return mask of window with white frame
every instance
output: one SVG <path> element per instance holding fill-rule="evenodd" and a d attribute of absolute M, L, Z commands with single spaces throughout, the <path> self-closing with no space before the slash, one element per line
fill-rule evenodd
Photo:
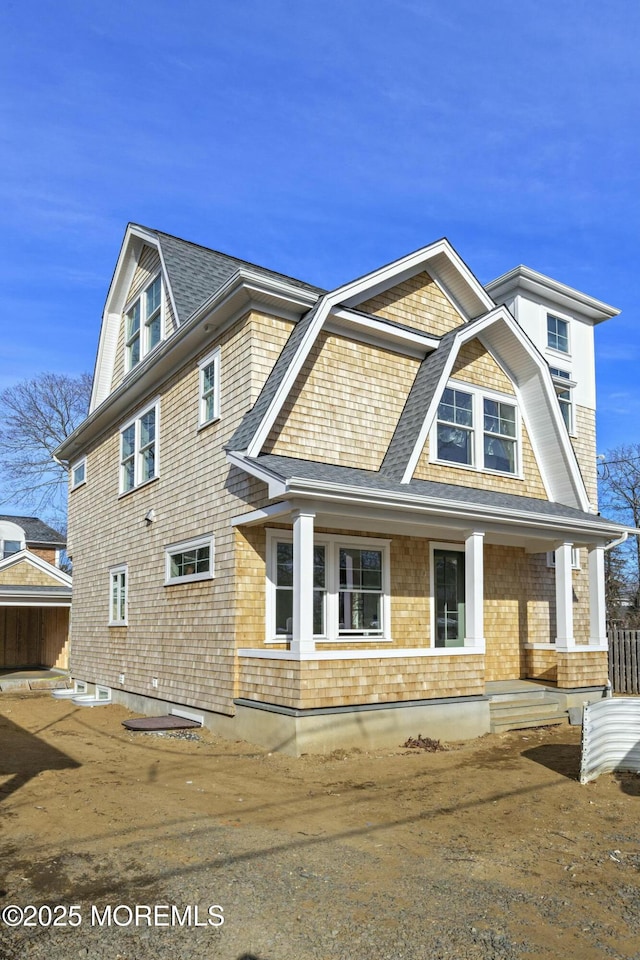
<path fill-rule="evenodd" d="M 4 540 L 0 540 L 0 559 L 5 559 L 21 551 L 24 547 L 22 541 L 6 539 Z"/>
<path fill-rule="evenodd" d="M 572 547 L 571 552 L 571 568 L 575 570 L 580 570 L 580 552 L 578 547 Z M 554 550 L 547 553 L 547 567 L 551 568 L 555 568 L 556 564 L 556 555 Z"/>
<path fill-rule="evenodd" d="M 185 583 L 209 579 L 213 579 L 214 563 L 214 547 L 212 534 L 171 545 L 165 548 L 165 584 Z"/>
<path fill-rule="evenodd" d="M 86 458 L 83 458 L 71 466 L 71 489 L 73 490 L 86 482 Z"/>
<path fill-rule="evenodd" d="M 567 320 L 551 314 L 547 314 L 547 344 L 549 348 L 567 354 L 569 353 L 569 324 Z"/>
<path fill-rule="evenodd" d="M 125 310 L 125 335 L 127 362 L 127 369 L 131 369 L 162 340 L 162 281 L 159 274 L 146 286 L 142 292 Z"/>
<path fill-rule="evenodd" d="M 313 636 L 327 642 L 337 642 L 347 639 L 360 641 L 389 638 L 389 574 L 388 541 L 323 535 L 315 538 L 313 556 Z M 293 543 L 291 535 L 283 531 L 268 531 L 268 608 L 267 641 L 285 641 L 292 635 L 294 586 L 293 575 Z"/>
<path fill-rule="evenodd" d="M 438 408 L 433 447 L 437 461 L 466 466 L 481 470 L 517 475 L 520 471 L 519 460 L 520 417 L 517 405 L 513 400 L 494 393 L 488 393 L 467 384 L 461 385 L 451 383 L 445 388 Z"/>
<path fill-rule="evenodd" d="M 112 568 L 109 572 L 110 580 L 109 625 L 119 626 L 127 624 L 128 606 L 128 572 L 126 564 Z"/>
<path fill-rule="evenodd" d="M 199 424 L 203 426 L 216 420 L 220 417 L 220 349 L 218 348 L 199 363 Z"/>
<path fill-rule="evenodd" d="M 550 370 L 554 384 L 562 416 L 569 432 L 573 432 L 573 415 L 572 388 L 574 384 L 570 376 L 569 372 L 551 366 Z"/>
<path fill-rule="evenodd" d="M 125 493 L 155 478 L 158 474 L 158 438 L 159 400 L 121 427 L 120 434 L 120 492 Z"/>

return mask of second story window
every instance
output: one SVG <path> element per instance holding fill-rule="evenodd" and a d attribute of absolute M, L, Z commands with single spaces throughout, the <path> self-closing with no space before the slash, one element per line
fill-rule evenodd
<path fill-rule="evenodd" d="M 563 419 L 570 434 L 573 429 L 573 419 L 572 388 L 574 385 L 570 378 L 570 374 L 566 371 L 551 367 L 550 370 L 554 383 Z"/>
<path fill-rule="evenodd" d="M 517 475 L 520 469 L 518 452 L 520 431 L 519 415 L 517 405 L 506 397 L 490 394 L 471 385 L 464 390 L 450 384 L 444 390 L 438 408 L 435 438 L 436 461 L 484 470 Z"/>
<path fill-rule="evenodd" d="M 72 465 L 71 470 L 71 488 L 72 490 L 86 482 L 86 458 L 84 458 Z"/>
<path fill-rule="evenodd" d="M 0 559 L 5 559 L 19 552 L 24 548 L 21 542 L 16 540 L 0 540 Z"/>
<path fill-rule="evenodd" d="M 568 321 L 547 313 L 547 344 L 549 348 L 567 354 L 569 353 L 569 326 Z"/>
<path fill-rule="evenodd" d="M 125 493 L 157 477 L 157 458 L 159 403 L 156 402 L 123 427 L 120 432 L 120 492 Z"/>
<path fill-rule="evenodd" d="M 127 369 L 131 369 L 162 340 L 162 282 L 159 274 L 129 306 L 125 312 L 125 335 L 127 362 Z"/>
<path fill-rule="evenodd" d="M 199 363 L 199 389 L 200 393 L 199 408 L 199 424 L 203 426 L 216 420 L 220 417 L 220 349 L 216 349 Z"/>

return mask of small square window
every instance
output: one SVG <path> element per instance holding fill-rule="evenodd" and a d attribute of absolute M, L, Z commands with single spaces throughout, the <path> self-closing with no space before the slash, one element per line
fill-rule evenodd
<path fill-rule="evenodd" d="M 551 314 L 547 314 L 547 337 L 548 347 L 563 353 L 569 353 L 569 326 L 568 321 L 555 316 Z"/>
<path fill-rule="evenodd" d="M 84 458 L 71 467 L 71 488 L 72 490 L 85 483 L 86 481 L 86 459 Z"/>

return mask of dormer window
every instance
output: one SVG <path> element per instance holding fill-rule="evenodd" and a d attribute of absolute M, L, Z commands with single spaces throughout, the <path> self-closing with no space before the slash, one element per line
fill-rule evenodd
<path fill-rule="evenodd" d="M 24 548 L 21 542 L 16 540 L 4 540 L 0 542 L 0 558 L 5 559 L 19 552 Z"/>
<path fill-rule="evenodd" d="M 568 321 L 551 314 L 547 314 L 547 344 L 549 348 L 567 354 L 569 353 L 569 326 Z"/>
<path fill-rule="evenodd" d="M 158 275 L 129 306 L 125 312 L 127 367 L 131 369 L 162 340 L 162 277 Z"/>
<path fill-rule="evenodd" d="M 439 405 L 434 437 L 435 461 L 469 467 L 479 470 L 519 475 L 519 448 L 520 426 L 518 407 L 511 398 L 481 390 L 469 384 L 461 385 L 451 383 L 444 391 Z"/>

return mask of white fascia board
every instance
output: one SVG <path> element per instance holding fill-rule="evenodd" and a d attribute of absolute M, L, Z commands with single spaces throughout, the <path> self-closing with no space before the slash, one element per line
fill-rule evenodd
<path fill-rule="evenodd" d="M 337 307 L 332 310 L 325 326 L 328 332 L 339 334 L 422 360 L 427 354 L 438 347 L 441 338 L 410 330 L 406 330 L 388 323 L 381 319 L 351 310 L 344 307 Z"/>
<path fill-rule="evenodd" d="M 579 314 L 595 324 L 618 315 L 620 310 L 604 302 L 523 265 L 519 265 L 487 284 L 486 288 L 494 298 L 517 296 L 519 290 L 528 292 L 537 298 L 546 299 L 564 308 Z"/>
<path fill-rule="evenodd" d="M 22 562 L 27 562 L 38 570 L 59 581 L 61 585 L 67 586 L 71 586 L 73 578 L 61 570 L 35 554 L 31 553 L 28 549 L 24 549 L 0 561 L 0 571 L 4 571 Z"/>
<path fill-rule="evenodd" d="M 35 589 L 34 592 L 29 594 L 6 594 L 0 593 L 0 607 L 31 607 L 35 606 L 45 608 L 70 608 L 72 604 L 71 598 L 68 597 L 57 600 L 51 598 L 43 599 Z"/>
<path fill-rule="evenodd" d="M 623 531 L 625 527 L 616 524 L 541 514 L 530 511 L 521 511 L 500 506 L 493 509 L 483 505 L 429 497 L 425 495 L 369 490 L 344 484 L 337 484 L 292 477 L 286 484 L 287 496 L 312 497 L 317 500 L 348 503 L 357 506 L 372 505 L 429 514 L 435 516 L 449 516 L 465 522 L 513 524 L 547 530 L 561 530 L 564 534 L 574 532 L 583 536 L 608 537 Z"/>
<path fill-rule="evenodd" d="M 231 526 L 250 526 L 274 520 L 282 516 L 289 515 L 294 508 L 291 502 L 285 500 L 269 505 L 266 507 L 248 513 L 235 516 L 231 519 Z"/>
<path fill-rule="evenodd" d="M 226 456 L 228 462 L 268 485 L 269 498 L 275 498 L 286 494 L 286 483 L 282 478 L 278 477 L 271 472 L 252 463 L 247 462 L 246 457 L 240 452 L 227 451 Z"/>
<path fill-rule="evenodd" d="M 386 289 L 392 284 L 396 284 L 435 263 L 438 257 L 442 257 L 464 281 L 473 300 L 477 302 L 480 312 L 490 310 L 495 306 L 494 302 L 447 240 L 444 238 L 390 263 L 340 288 L 341 294 L 341 302 L 348 306 L 355 306 L 365 293 L 369 298 Z M 469 319 L 478 313 L 468 307 L 460 305 L 462 315 Z"/>

